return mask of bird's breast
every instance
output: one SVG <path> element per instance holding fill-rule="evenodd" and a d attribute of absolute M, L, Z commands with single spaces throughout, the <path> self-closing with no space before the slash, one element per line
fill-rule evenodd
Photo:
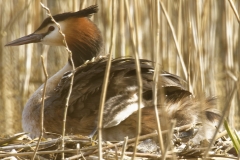
<path fill-rule="evenodd" d="M 29 135 L 32 137 L 36 137 L 39 135 L 40 129 L 40 113 L 42 100 L 44 84 L 42 84 L 32 95 L 27 102 L 24 108 L 22 115 L 22 126 L 24 131 L 32 134 Z M 71 70 L 71 66 L 68 64 L 65 65 L 65 66 L 54 75 L 50 78 L 49 78 L 47 82 L 45 98 L 47 97 L 51 97 L 52 93 L 53 95 L 55 91 L 54 90 L 58 84 L 62 77 L 64 73 L 70 70 Z M 54 116 L 56 115 L 51 115 Z"/>

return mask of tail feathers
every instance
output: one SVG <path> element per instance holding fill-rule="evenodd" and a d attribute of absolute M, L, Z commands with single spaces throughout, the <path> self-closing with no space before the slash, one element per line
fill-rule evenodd
<path fill-rule="evenodd" d="M 221 114 L 219 110 L 215 108 L 217 107 L 216 106 L 217 98 L 215 97 L 210 97 L 206 99 L 206 103 L 207 109 L 206 107 L 205 112 L 207 119 L 208 120 L 213 123 L 218 123 L 216 124 L 217 126 L 220 119 L 221 118 Z"/>
<path fill-rule="evenodd" d="M 221 117 L 221 116 L 220 112 L 216 109 L 216 97 L 211 97 L 202 102 L 188 96 L 184 98 L 177 102 L 173 101 L 171 101 L 167 102 L 166 107 L 166 113 L 168 113 L 170 118 L 176 120 L 176 127 L 178 127 L 189 124 L 193 124 L 193 125 L 201 123 L 201 125 L 197 130 L 196 132 L 191 131 L 183 131 L 185 132 L 181 134 L 186 136 L 183 138 L 189 138 L 196 144 L 205 139 L 211 139 L 215 131 Z M 184 133 L 186 132 L 187 134 Z"/>

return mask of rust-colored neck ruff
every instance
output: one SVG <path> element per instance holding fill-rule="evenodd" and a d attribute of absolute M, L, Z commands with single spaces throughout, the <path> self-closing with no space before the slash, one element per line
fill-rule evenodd
<path fill-rule="evenodd" d="M 72 52 L 73 59 L 75 67 L 77 67 L 81 65 L 87 60 L 91 60 L 92 58 L 97 56 L 101 52 L 102 46 L 102 37 L 100 32 L 96 25 L 86 17 L 83 17 L 79 18 L 70 18 L 67 23 L 68 23 L 68 27 L 65 32 L 66 32 L 66 38 L 69 48 Z"/>

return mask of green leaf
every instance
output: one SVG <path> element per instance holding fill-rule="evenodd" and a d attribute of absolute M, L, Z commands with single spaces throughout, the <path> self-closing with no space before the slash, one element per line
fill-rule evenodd
<path fill-rule="evenodd" d="M 228 134 L 232 141 L 235 149 L 238 154 L 239 154 L 240 146 L 240 139 L 236 131 L 234 132 L 230 127 L 227 121 L 225 120 L 224 119 L 224 124 L 226 131 L 227 129 Z"/>

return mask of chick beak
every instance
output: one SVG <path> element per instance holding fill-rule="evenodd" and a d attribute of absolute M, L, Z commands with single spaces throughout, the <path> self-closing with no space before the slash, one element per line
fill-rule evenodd
<path fill-rule="evenodd" d="M 34 43 L 41 42 L 41 41 L 44 36 L 43 34 L 38 34 L 32 33 L 32 34 L 22 37 L 6 44 L 5 46 L 15 46 L 22 45 L 30 43 Z"/>

